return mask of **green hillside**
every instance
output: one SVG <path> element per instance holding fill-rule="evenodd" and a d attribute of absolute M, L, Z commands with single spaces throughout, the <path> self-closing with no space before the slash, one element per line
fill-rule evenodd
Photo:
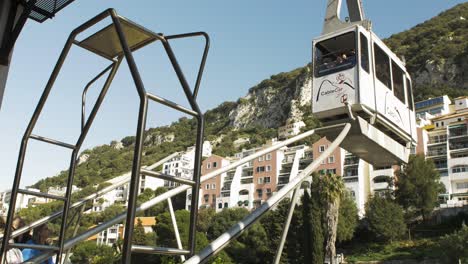
<path fill-rule="evenodd" d="M 456 6 L 423 23 L 417 25 L 409 30 L 396 34 L 385 40 L 386 44 L 397 54 L 405 57 L 407 68 L 411 75 L 415 84 L 415 100 L 422 100 L 427 98 L 444 94 L 454 97 L 468 94 L 468 13 L 468 3 L 464 3 Z"/>

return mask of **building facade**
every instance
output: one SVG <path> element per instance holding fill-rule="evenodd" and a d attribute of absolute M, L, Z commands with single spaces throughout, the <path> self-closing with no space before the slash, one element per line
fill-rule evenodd
<path fill-rule="evenodd" d="M 415 152 L 425 154 L 426 158 L 431 159 L 439 172 L 441 181 L 444 185 L 446 190 L 445 194 L 441 195 L 441 202 L 449 206 L 454 206 L 468 203 L 468 96 L 456 98 L 454 104 L 446 103 L 439 105 L 432 104 L 432 107 L 428 107 L 432 101 L 443 102 L 447 102 L 448 97 L 444 96 L 419 102 L 415 106 L 422 105 L 426 107 L 421 109 L 415 108 L 419 114 L 418 122 L 419 124 L 418 133 L 420 136 Z"/>

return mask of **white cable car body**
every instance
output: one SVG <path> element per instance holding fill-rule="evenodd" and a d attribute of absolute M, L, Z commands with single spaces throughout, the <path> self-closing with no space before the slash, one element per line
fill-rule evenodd
<path fill-rule="evenodd" d="M 348 151 L 376 166 L 387 166 L 395 164 L 406 163 L 408 159 L 410 146 L 415 145 L 417 139 L 414 107 L 410 77 L 403 63 L 371 30 L 370 22 L 362 19 L 362 14 L 351 23 L 341 22 L 335 14 L 340 9 L 332 4 L 340 5 L 340 1 L 329 0 L 325 25 L 323 35 L 313 40 L 313 72 L 312 113 L 325 125 L 348 122 L 352 121 L 353 125 L 352 133 L 342 145 Z M 335 134 L 332 130 L 322 134 L 332 139 Z M 359 7 L 360 3 L 356 2 Z"/>

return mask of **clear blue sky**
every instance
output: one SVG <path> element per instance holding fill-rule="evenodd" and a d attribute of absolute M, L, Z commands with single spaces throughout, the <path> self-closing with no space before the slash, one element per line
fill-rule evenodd
<path fill-rule="evenodd" d="M 120 14 L 154 31 L 168 35 L 196 31 L 205 31 L 211 35 L 211 48 L 199 96 L 199 103 L 204 111 L 226 101 L 234 101 L 246 94 L 249 88 L 271 75 L 303 66 L 311 60 L 311 40 L 320 34 L 326 0 L 307 0 L 285 1 L 280 0 L 234 1 L 205 0 L 201 1 L 189 1 L 173 0 L 169 1 L 151 0 L 141 1 L 77 0 L 52 19 L 41 24 L 29 20 L 16 44 L 3 104 L 0 114 L 0 190 L 11 189 L 21 138 L 69 33 L 80 24 L 107 8 L 112 7 Z M 75 144 L 80 128 L 80 96 L 84 85 L 101 69 L 108 65 L 105 61 L 75 47 L 71 52 L 34 132 L 33 133 Z M 137 94 L 124 61 L 82 149 L 109 142 L 135 133 L 138 103 Z M 459 0 L 410 0 L 379 1 L 364 0 L 365 16 L 372 20 L 375 32 L 383 38 L 412 27 L 463 1 Z M 147 90 L 188 106 L 160 45 L 155 44 L 137 52 L 135 56 Z M 22 186 L 31 184 L 42 178 L 55 175 L 68 167 L 70 151 L 38 142 L 30 141 L 23 175 Z M 193 83 L 203 47 L 201 39 L 177 41 L 173 43 L 176 54 L 189 80 Z M 169 124 L 181 117 L 176 112 L 150 104 L 147 127 Z M 94 103 L 99 87 L 95 86 L 89 93 L 89 104 Z"/>

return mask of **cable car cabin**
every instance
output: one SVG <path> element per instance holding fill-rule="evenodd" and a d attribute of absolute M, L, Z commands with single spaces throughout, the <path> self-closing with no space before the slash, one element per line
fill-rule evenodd
<path fill-rule="evenodd" d="M 412 90 L 410 77 L 404 65 L 396 55 L 372 32 L 359 25 L 355 25 L 339 31 L 324 35 L 314 40 L 313 45 L 313 63 L 314 73 L 313 77 L 312 110 L 315 116 L 326 125 L 348 122 L 352 122 L 352 130 L 341 146 L 363 159 L 376 166 L 385 166 L 407 162 L 409 154 L 409 147 L 416 144 L 416 128 Z M 337 135 L 337 131 L 326 131 L 323 135 L 331 139 Z"/>

